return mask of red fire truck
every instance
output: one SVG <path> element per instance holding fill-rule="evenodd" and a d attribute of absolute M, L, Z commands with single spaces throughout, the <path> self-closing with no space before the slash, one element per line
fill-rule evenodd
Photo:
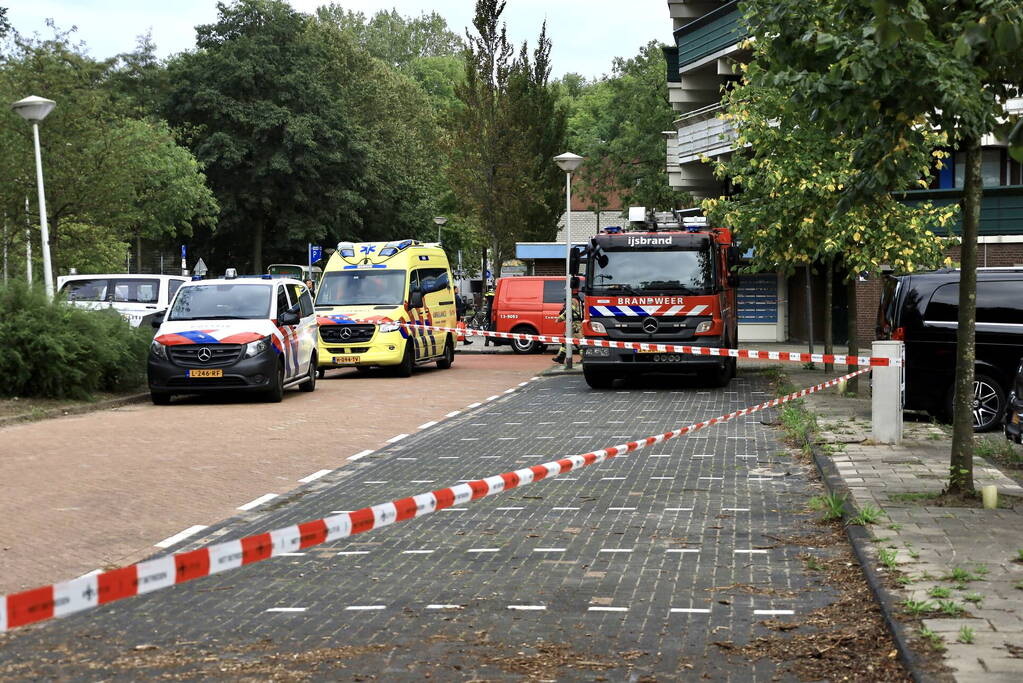
<path fill-rule="evenodd" d="M 732 273 L 740 254 L 728 229 L 708 227 L 705 217 L 676 214 L 647 214 L 644 222 L 632 223 L 629 228 L 607 227 L 579 253 L 579 260 L 586 263 L 586 274 L 580 285 L 584 300 L 583 336 L 596 339 L 737 349 L 737 323 L 736 290 L 739 278 Z M 596 347 L 583 347 L 583 368 L 585 379 L 591 388 L 608 388 L 615 379 L 646 373 L 672 373 L 697 375 L 702 381 L 715 386 L 726 386 L 736 372 L 736 358 Z"/>

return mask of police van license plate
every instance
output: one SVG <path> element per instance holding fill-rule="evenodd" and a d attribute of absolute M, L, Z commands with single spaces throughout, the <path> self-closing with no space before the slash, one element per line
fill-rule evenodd
<path fill-rule="evenodd" d="M 188 372 L 188 377 L 193 378 L 219 378 L 223 377 L 223 369 L 190 369 Z"/>
<path fill-rule="evenodd" d="M 636 356 L 636 362 L 672 363 L 682 362 L 683 358 L 682 354 L 654 353 L 638 353 Z"/>
<path fill-rule="evenodd" d="M 359 362 L 360 358 L 357 356 L 333 356 L 333 363 L 336 365 L 340 365 L 355 364 Z"/>

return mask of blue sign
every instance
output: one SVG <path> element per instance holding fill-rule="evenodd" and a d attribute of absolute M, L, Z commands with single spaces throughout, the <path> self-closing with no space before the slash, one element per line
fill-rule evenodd
<path fill-rule="evenodd" d="M 486 270 L 485 273 L 485 278 L 489 280 L 490 278 L 491 280 L 492 275 L 490 270 Z"/>
<path fill-rule="evenodd" d="M 184 260 L 186 259 L 186 247 L 185 245 L 181 245 L 181 259 Z"/>
<path fill-rule="evenodd" d="M 322 257 L 322 246 L 318 245 L 310 245 L 310 264 L 318 262 Z"/>

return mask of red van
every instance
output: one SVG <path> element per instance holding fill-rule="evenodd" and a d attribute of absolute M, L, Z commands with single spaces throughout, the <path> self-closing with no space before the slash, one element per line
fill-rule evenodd
<path fill-rule="evenodd" d="M 564 322 L 559 322 L 558 318 L 565 301 L 565 277 L 553 277 L 515 276 L 498 278 L 496 286 L 491 320 L 496 331 L 528 334 L 559 335 L 564 334 Z M 535 353 L 543 350 L 544 344 L 531 340 L 527 341 L 494 339 L 495 344 L 511 344 L 516 353 Z"/>

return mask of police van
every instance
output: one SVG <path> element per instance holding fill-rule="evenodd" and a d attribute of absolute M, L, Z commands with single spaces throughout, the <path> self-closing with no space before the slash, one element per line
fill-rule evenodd
<path fill-rule="evenodd" d="M 316 381 L 316 319 L 310 294 L 302 282 L 290 279 L 272 279 L 270 275 L 259 277 L 237 277 L 231 268 L 224 279 L 188 281 L 180 287 L 168 310 L 157 315 L 152 324 L 157 330 L 151 347 L 147 365 L 150 393 L 154 404 L 167 405 L 173 394 L 228 390 L 260 392 L 268 401 L 281 402 L 285 388 L 296 386 L 305 391 L 314 391 Z"/>
<path fill-rule="evenodd" d="M 315 300 L 319 328 L 318 359 L 320 377 L 327 369 L 349 367 L 364 371 L 372 367 L 388 367 L 401 377 L 411 376 L 414 366 L 435 362 L 440 369 L 450 368 L 454 358 L 455 341 L 451 332 L 431 330 L 428 326 L 456 328 L 457 318 L 449 264 L 445 252 L 437 244 L 426 244 L 410 240 L 369 243 L 340 242 L 324 269 Z"/>

